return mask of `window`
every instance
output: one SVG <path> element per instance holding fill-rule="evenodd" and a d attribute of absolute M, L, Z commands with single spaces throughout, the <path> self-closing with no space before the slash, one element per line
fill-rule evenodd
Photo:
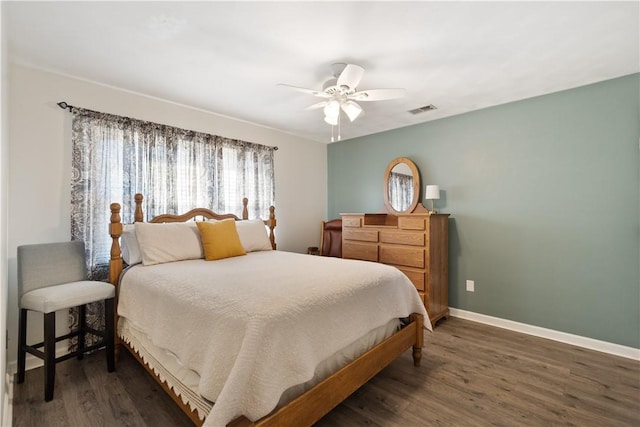
<path fill-rule="evenodd" d="M 115 201 L 122 205 L 122 222 L 133 223 L 134 195 L 141 192 L 144 196 L 143 209 L 147 219 L 162 213 L 180 214 L 196 207 L 205 207 L 217 212 L 241 214 L 243 197 L 249 198 L 249 217 L 267 218 L 274 199 L 273 148 L 256 144 L 88 110 L 74 108 L 71 198 L 71 226 L 72 238 L 86 241 L 88 264 L 92 279 L 101 279 L 107 276 L 111 239 L 107 232 L 110 215 L 109 205 Z"/>

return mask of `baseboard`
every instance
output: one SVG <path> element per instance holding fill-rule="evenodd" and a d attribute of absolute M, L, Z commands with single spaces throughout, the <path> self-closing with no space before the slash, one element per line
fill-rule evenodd
<path fill-rule="evenodd" d="M 452 316 L 514 331 L 557 341 L 576 346 L 606 353 L 613 355 L 640 361 L 640 349 L 607 342 L 562 332 L 535 326 L 495 317 L 450 307 L 450 315 Z"/>
<path fill-rule="evenodd" d="M 12 426 L 12 420 L 13 398 L 13 381 L 14 375 L 7 373 L 5 375 L 5 389 L 4 398 L 2 404 L 2 420 L 0 425 L 4 427 L 8 427 Z"/>
<path fill-rule="evenodd" d="M 27 354 L 25 360 L 25 369 L 27 370 L 34 369 L 45 365 L 43 360 L 28 353 Z M 68 340 L 64 340 L 56 343 L 56 358 L 64 355 L 68 353 L 68 347 L 69 345 Z M 17 360 L 11 360 L 7 365 L 7 374 L 13 376 L 17 371 Z"/>

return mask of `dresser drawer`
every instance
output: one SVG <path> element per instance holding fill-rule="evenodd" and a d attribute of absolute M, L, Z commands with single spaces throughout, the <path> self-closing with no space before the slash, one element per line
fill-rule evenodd
<path fill-rule="evenodd" d="M 423 292 L 425 289 L 425 271 L 419 271 L 411 270 L 406 268 L 398 267 L 398 269 L 402 272 L 409 278 L 416 288 L 418 290 Z"/>
<path fill-rule="evenodd" d="M 353 240 L 371 242 L 378 242 L 378 230 L 368 230 L 360 229 L 356 230 L 352 229 L 347 229 L 343 231 L 343 240 Z"/>
<path fill-rule="evenodd" d="M 420 248 L 389 246 L 380 246 L 379 261 L 386 264 L 390 264 L 404 266 L 420 268 L 424 268 L 425 257 L 424 250 Z"/>
<path fill-rule="evenodd" d="M 398 219 L 398 228 L 405 230 L 425 230 L 425 217 L 412 217 L 400 216 Z"/>
<path fill-rule="evenodd" d="M 361 243 L 347 242 L 343 241 L 342 248 L 342 254 L 343 258 L 356 259 L 378 262 L 378 246 L 375 244 L 365 244 Z"/>
<path fill-rule="evenodd" d="M 421 232 L 405 231 L 392 231 L 384 230 L 380 232 L 380 243 L 391 243 L 425 247 L 425 234 Z"/>
<path fill-rule="evenodd" d="M 361 227 L 361 218 L 359 217 L 343 217 L 342 219 L 342 223 L 343 227 L 352 227 L 357 228 Z"/>

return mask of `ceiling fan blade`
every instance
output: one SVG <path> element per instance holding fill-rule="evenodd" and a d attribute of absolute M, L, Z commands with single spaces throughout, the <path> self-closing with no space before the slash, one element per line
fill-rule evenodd
<path fill-rule="evenodd" d="M 403 97 L 406 93 L 405 89 L 373 89 L 369 90 L 365 90 L 357 92 L 347 96 L 350 99 L 358 101 L 373 101 L 386 100 L 398 98 Z"/>
<path fill-rule="evenodd" d="M 362 108 L 354 101 L 349 100 L 341 104 L 341 108 L 348 117 L 351 122 L 358 118 L 362 112 Z"/>
<path fill-rule="evenodd" d="M 355 90 L 357 86 L 362 78 L 364 73 L 364 68 L 360 66 L 352 64 L 347 64 L 337 80 L 337 86 L 347 86 L 350 90 Z"/>
<path fill-rule="evenodd" d="M 332 96 L 322 91 L 321 91 L 294 86 L 280 83 L 277 85 L 286 87 L 300 92 L 323 98 L 329 98 Z"/>
<path fill-rule="evenodd" d="M 309 106 L 304 109 L 306 110 L 312 110 L 321 108 L 325 107 L 328 103 L 328 101 L 323 101 Z"/>

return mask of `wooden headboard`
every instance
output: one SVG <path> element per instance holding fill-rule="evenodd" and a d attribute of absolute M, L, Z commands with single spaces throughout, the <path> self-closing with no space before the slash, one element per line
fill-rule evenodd
<path fill-rule="evenodd" d="M 109 231 L 112 241 L 110 254 L 109 271 L 109 282 L 116 287 L 123 268 L 123 263 L 119 239 L 123 231 L 123 227 L 120 214 L 122 206 L 118 203 L 112 203 L 110 206 L 111 213 Z M 242 218 L 230 213 L 224 214 L 219 214 L 205 208 L 197 208 L 180 215 L 166 214 L 158 215 L 147 222 L 152 223 L 175 222 L 184 222 L 200 218 L 205 219 L 233 219 L 237 221 L 242 220 L 248 220 L 248 200 L 245 196 L 243 199 L 243 205 Z M 275 210 L 274 206 L 270 206 L 269 211 L 269 218 L 263 222 L 269 229 L 269 238 L 272 248 L 276 249 L 274 230 L 276 226 Z M 142 207 L 143 195 L 139 193 L 134 196 L 135 203 L 134 222 L 144 222 L 144 217 Z"/>

